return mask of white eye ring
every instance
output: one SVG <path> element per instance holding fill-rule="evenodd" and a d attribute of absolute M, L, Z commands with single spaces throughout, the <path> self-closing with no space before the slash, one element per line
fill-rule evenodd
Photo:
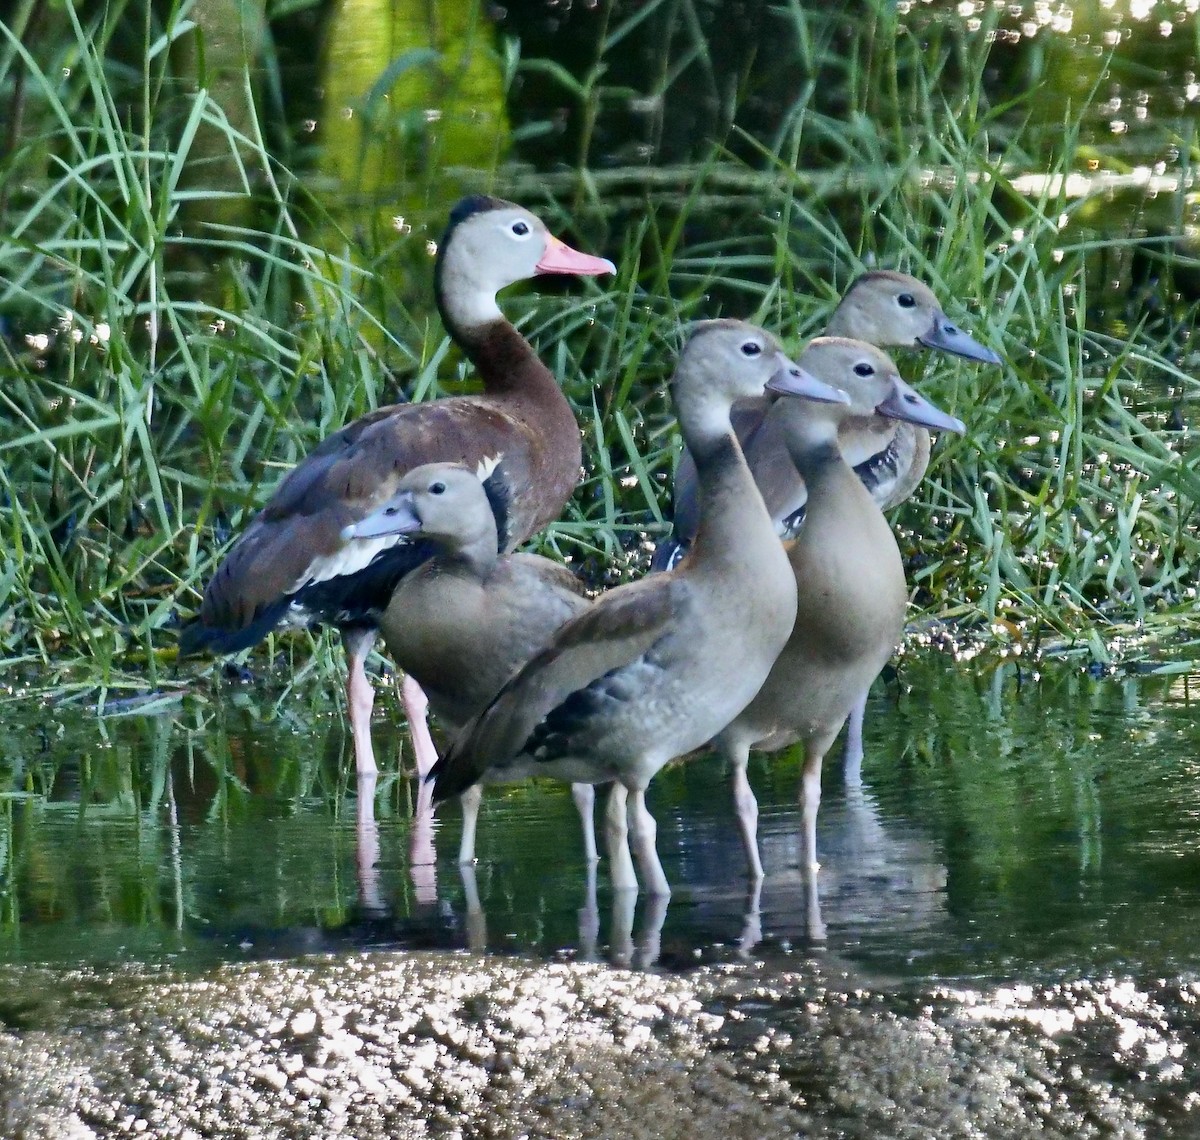
<path fill-rule="evenodd" d="M 740 348 L 741 353 L 747 357 L 754 357 L 762 354 L 763 346 L 756 341 L 751 340 L 743 342 Z"/>
<path fill-rule="evenodd" d="M 518 241 L 524 241 L 530 238 L 533 234 L 533 227 L 524 219 L 519 218 L 506 224 L 505 229 L 508 236 Z"/>

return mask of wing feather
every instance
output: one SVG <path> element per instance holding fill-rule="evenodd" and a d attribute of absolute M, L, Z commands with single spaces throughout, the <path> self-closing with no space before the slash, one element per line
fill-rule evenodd
<path fill-rule="evenodd" d="M 342 528 L 368 515 L 388 498 L 404 473 L 427 462 L 461 462 L 473 468 L 492 466 L 489 482 L 524 485 L 529 479 L 525 424 L 480 397 L 469 400 L 446 399 L 431 403 L 392 405 L 363 417 L 330 436 L 293 469 L 230 550 L 205 592 L 200 619 L 203 626 L 224 630 L 242 630 L 258 616 L 309 583 L 344 579 L 348 593 L 353 591 L 353 578 L 364 570 L 361 559 L 345 555 Z M 497 519 L 506 537 L 526 525 L 523 518 Z M 507 505 L 510 497 L 497 493 L 492 502 Z"/>
<path fill-rule="evenodd" d="M 573 696 L 615 670 L 636 662 L 663 636 L 688 598 L 686 581 L 671 575 L 658 575 L 603 595 L 593 606 L 559 628 L 552 642 L 514 675 L 485 710 L 468 724 L 433 770 L 437 801 L 458 794 L 479 780 L 490 766 L 502 764 L 520 754 L 540 724 Z"/>

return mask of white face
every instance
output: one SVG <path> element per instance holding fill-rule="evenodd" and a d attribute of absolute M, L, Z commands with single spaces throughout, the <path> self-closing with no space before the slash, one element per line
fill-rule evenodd
<path fill-rule="evenodd" d="M 451 237 L 451 243 L 444 255 L 442 288 L 447 305 L 460 321 L 468 325 L 486 322 L 500 316 L 495 295 L 507 286 L 534 276 L 549 243 L 549 232 L 543 223 L 531 213 L 519 207 L 511 206 L 473 214 L 458 225 Z"/>

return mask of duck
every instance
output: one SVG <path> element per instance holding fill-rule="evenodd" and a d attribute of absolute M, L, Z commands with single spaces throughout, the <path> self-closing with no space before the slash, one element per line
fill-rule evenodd
<path fill-rule="evenodd" d="M 823 335 L 857 339 L 884 349 L 902 347 L 934 350 L 981 363 L 1000 365 L 1002 359 L 949 320 L 932 290 L 916 278 L 896 271 L 874 270 L 860 275 L 849 287 L 831 317 Z M 923 427 L 878 416 L 854 416 L 844 420 L 839 437 L 843 453 L 884 510 L 907 499 L 927 470 L 930 452 L 930 433 Z M 805 487 L 789 458 L 780 432 L 770 423 L 775 397 L 769 393 L 737 403 L 733 416 L 735 430 L 781 537 L 793 537 L 803 517 Z M 675 474 L 673 533 L 656 549 L 652 569 L 665 569 L 686 550 L 697 523 L 694 464 L 685 445 Z"/>
<path fill-rule="evenodd" d="M 807 510 L 796 537 L 783 544 L 798 592 L 796 621 L 787 642 L 754 699 L 714 738 L 713 747 L 732 767 L 734 803 L 752 876 L 761 880 L 763 869 L 757 846 L 757 805 L 745 774 L 750 750 L 774 751 L 799 742 L 805 746 L 800 800 L 802 872 L 816 872 L 816 825 L 823 758 L 858 700 L 891 657 L 903 635 L 908 594 L 904 570 L 896 540 L 879 506 L 842 452 L 840 431 L 845 420 L 873 414 L 933 430 L 963 433 L 964 423 L 933 406 L 902 379 L 894 363 L 882 350 L 863 342 L 837 336 L 813 340 L 798 360 L 803 369 L 848 393 L 851 404 L 798 407 L 796 402 L 780 401 L 772 411 L 789 455 L 807 486 Z"/>
<path fill-rule="evenodd" d="M 377 773 L 370 732 L 374 692 L 364 670 L 381 618 L 398 583 L 433 552 L 429 545 L 392 534 L 367 542 L 345 542 L 341 531 L 373 511 L 392 494 L 396 475 L 434 461 L 464 463 L 486 478 L 496 518 L 498 548 L 507 553 L 559 516 L 581 476 L 581 435 L 574 413 L 551 372 L 497 305 L 497 293 L 509 285 L 544 274 L 590 276 L 615 273 L 612 261 L 575 250 L 553 235 L 537 216 L 517 204 L 476 194 L 456 203 L 438 248 L 434 271 L 435 299 L 448 334 L 475 367 L 482 383 L 482 393 L 380 407 L 327 437 L 291 471 L 231 547 L 205 589 L 199 615 L 180 634 L 181 657 L 207 650 L 224 655 L 250 647 L 280 625 L 334 624 L 340 631 L 348 660 L 347 701 L 358 776 Z M 424 722 L 423 694 L 408 678 L 403 691 L 420 774 L 437 759 Z"/>
<path fill-rule="evenodd" d="M 949 320 L 932 289 L 913 276 L 890 270 L 874 270 L 861 274 L 847 290 L 828 323 L 824 334 L 857 339 L 884 348 L 915 348 L 937 351 L 981 364 L 1001 365 L 1001 357 Z M 842 451 L 880 507 L 888 511 L 912 495 L 927 470 L 931 451 L 931 435 L 925 427 L 872 414 L 844 419 L 839 435 Z M 805 487 L 788 455 L 781 429 L 772 417 L 774 398 L 768 395 L 739 403 L 734 413 L 734 426 L 781 538 L 793 537 L 804 517 Z M 695 473 L 687 448 L 681 454 L 674 482 L 674 518 L 672 535 L 657 546 L 651 564 L 652 571 L 666 568 L 685 551 L 696 526 Z M 861 783 L 863 721 L 866 702 L 865 691 L 850 716 L 845 752 L 846 780 L 853 784 Z"/>
<path fill-rule="evenodd" d="M 401 580 L 380 619 L 380 634 L 391 659 L 421 686 L 432 712 L 451 740 L 493 699 L 510 676 L 548 642 L 555 630 L 591 605 L 584 586 L 565 565 L 531 553 L 500 554 L 496 520 L 485 486 L 472 469 L 460 464 L 438 463 L 417 467 L 400 478 L 392 497 L 370 515 L 343 528 L 344 541 L 368 541 L 390 535 L 402 535 L 433 546 L 433 555 Z M 462 793 L 463 824 L 458 863 L 472 865 L 482 786 L 476 784 Z M 597 858 L 590 783 L 574 793 L 583 818 L 585 855 L 589 863 Z"/>
<path fill-rule="evenodd" d="M 703 745 L 751 701 L 789 635 L 795 618 L 796 586 L 790 565 L 732 429 L 729 415 L 735 400 L 759 393 L 767 384 L 790 395 L 845 402 L 845 394 L 813 379 L 786 357 L 774 336 L 752 325 L 724 318 L 695 325 L 682 350 L 670 385 L 681 430 L 697 463 L 702 517 L 689 555 L 672 570 L 613 588 L 565 623 L 464 730 L 432 769 L 435 802 L 460 793 L 481 780 L 500 781 L 543 775 L 578 783 L 612 783 L 603 820 L 613 890 L 638 890 L 630 847 L 631 839 L 648 895 L 669 895 L 670 889 L 656 850 L 656 825 L 645 804 L 645 788 L 664 764 Z"/>

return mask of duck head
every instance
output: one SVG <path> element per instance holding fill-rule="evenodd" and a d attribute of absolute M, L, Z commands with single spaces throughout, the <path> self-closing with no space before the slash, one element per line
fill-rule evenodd
<path fill-rule="evenodd" d="M 831 410 L 827 417 L 837 420 L 847 415 L 878 415 L 911 422 L 935 430 L 963 433 L 966 427 L 960 420 L 939 409 L 904 381 L 892 359 L 879 348 L 861 341 L 840 337 L 820 337 L 811 341 L 800 359 L 800 366 L 828 384 L 838 386 L 847 396 L 850 405 L 841 411 Z M 773 382 L 767 388 L 778 390 Z"/>
<path fill-rule="evenodd" d="M 435 288 L 439 305 L 448 323 L 457 328 L 472 328 L 500 318 L 495 295 L 508 285 L 542 274 L 562 274 L 585 276 L 616 273 L 612 261 L 574 250 L 552 235 L 541 220 L 520 205 L 478 194 L 461 200 L 451 211 L 449 223 L 439 245 L 435 270 Z"/>
<path fill-rule="evenodd" d="M 788 357 L 774 336 L 762 329 L 744 322 L 724 319 L 699 322 L 693 325 L 679 360 L 672 383 L 677 406 L 714 421 L 713 428 L 723 415 L 727 430 L 729 410 L 737 400 L 761 395 L 770 381 L 773 392 L 819 401 L 844 404 L 848 399 L 844 393 L 818 379 Z"/>
<path fill-rule="evenodd" d="M 892 271 L 878 270 L 863 274 L 850 287 L 829 322 L 827 333 L 852 337 L 885 347 L 920 347 L 945 352 L 982 363 L 1001 364 L 1001 358 L 950 321 L 930 288 L 912 276 Z"/>
<path fill-rule="evenodd" d="M 441 463 L 423 465 L 407 473 L 397 485 L 394 493 L 372 513 L 341 530 L 342 541 L 395 535 L 426 539 L 444 548 L 465 549 L 478 543 L 494 552 L 497 545 L 495 517 L 483 484 L 474 472 L 461 464 Z"/>

